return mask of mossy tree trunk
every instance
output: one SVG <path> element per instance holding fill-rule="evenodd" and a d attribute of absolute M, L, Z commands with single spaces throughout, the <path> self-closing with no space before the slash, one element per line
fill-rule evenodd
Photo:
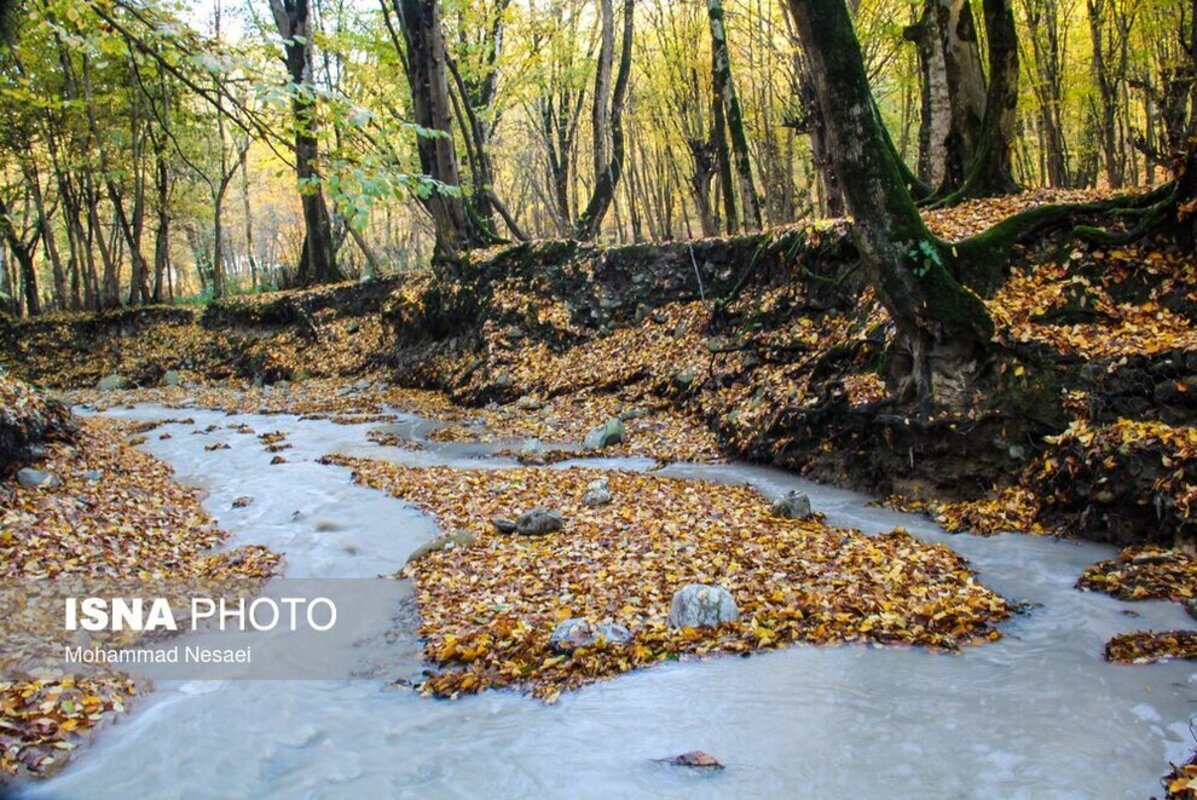
<path fill-rule="evenodd" d="M 858 40 L 843 0 L 790 0 L 789 6 L 811 65 L 811 73 L 832 146 L 831 153 L 850 214 L 854 217 L 853 233 L 879 300 L 889 312 L 912 361 L 899 389 L 904 397 L 916 393 L 925 411 L 933 405 L 960 407 L 968 404 L 994 329 L 984 303 L 955 279 L 954 256 L 927 231 L 876 115 Z"/>

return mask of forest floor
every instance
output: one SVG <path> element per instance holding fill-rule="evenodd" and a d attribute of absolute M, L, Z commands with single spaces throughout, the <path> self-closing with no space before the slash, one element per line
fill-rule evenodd
<path fill-rule="evenodd" d="M 434 551 L 407 566 L 420 602 L 427 659 L 443 667 L 423 688 L 442 697 L 513 684 L 550 699 L 566 688 L 688 653 L 749 651 L 798 641 L 906 643 L 948 648 L 994 637 L 1009 608 L 948 548 L 921 544 L 900 531 L 873 539 L 811 519 L 783 519 L 754 491 L 610 470 L 546 470 L 545 465 L 576 456 L 586 435 L 618 420 L 624 433 L 600 455 L 701 462 L 735 459 L 763 462 L 874 493 L 896 508 L 924 511 L 950 532 L 1085 536 L 1126 546 L 1117 558 L 1086 570 L 1077 588 L 1195 605 L 1197 589 L 1193 508 L 1197 498 L 1197 257 L 1146 244 L 1113 248 L 1056 238 L 1019 253 L 1012 276 L 986 301 L 995 320 L 1012 401 L 963 416 L 916 420 L 898 410 L 887 395 L 889 325 L 863 284 L 842 222 L 833 221 L 735 239 L 602 250 L 564 242 L 523 245 L 476 254 L 470 286 L 455 289 L 429 274 L 229 300 L 205 309 L 155 308 L 0 324 L 5 417 L 32 442 L 45 435 L 46 400 L 19 380 L 100 410 L 136 403 L 308 416 L 379 425 L 370 437 L 381 447 L 420 447 L 387 431 L 397 408 L 439 421 L 433 442 L 492 442 L 520 461 L 484 492 L 458 470 L 395 466 L 382 459 L 331 457 L 364 483 L 416 503 L 470 544 Z M 61 477 L 54 487 L 1 483 L 0 572 L 31 577 L 105 567 L 131 575 L 169 557 L 182 570 L 208 569 L 204 549 L 220 541 L 193 497 L 170 481 L 168 468 L 131 448 L 143 432 L 88 418 L 41 447 L 4 442 L 5 458 Z M 53 751 L 124 704 L 135 688 L 114 677 L 99 683 L 1 683 L 3 770 L 44 769 Z M 682 577 L 731 587 L 743 620 L 701 633 L 665 625 L 671 591 Z M 944 238 L 965 237 L 1029 205 L 1092 197 L 1088 194 L 1035 193 L 928 213 L 928 222 Z M 1197 633 L 1144 631 L 1112 639 L 1106 657 L 1126 663 L 1197 655 Z M 628 644 L 599 641 L 566 655 L 549 644 L 551 626 L 573 615 L 635 631 Z M 546 503 L 564 512 L 571 537 L 510 537 L 496 531 L 493 517 Z M 96 539 L 77 526 L 78 508 L 89 508 L 119 557 L 83 550 Z M 581 500 L 597 480 L 638 503 L 591 506 Z M 256 576 L 270 573 L 276 556 L 260 552 L 237 562 Z M 477 582 L 507 602 L 499 608 L 476 608 Z M 635 602 L 616 602 L 611 585 L 636 586 Z M 571 587 L 567 603 L 544 593 L 564 580 Z M 132 547 L 130 530 L 159 531 Z M 588 563 L 590 581 L 576 578 L 577 564 Z M 98 483 L 78 477 L 93 469 L 105 475 Z"/>

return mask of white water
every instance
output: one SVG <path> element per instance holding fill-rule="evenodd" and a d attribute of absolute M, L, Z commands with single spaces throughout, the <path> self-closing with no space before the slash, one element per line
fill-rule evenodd
<path fill-rule="evenodd" d="M 90 798 L 654 797 L 1143 798 L 1159 791 L 1159 776 L 1191 750 L 1190 718 L 1197 716 L 1197 675 L 1187 662 L 1125 668 L 1101 659 L 1103 642 L 1120 630 L 1180 628 L 1192 623 L 1178 606 L 1161 603 L 1126 603 L 1071 588 L 1082 568 L 1113 553 L 1112 548 L 1013 535 L 986 539 L 946 535 L 921 517 L 866 507 L 867 497 L 811 484 L 777 471 L 740 465 L 669 467 L 663 475 L 753 483 L 770 495 L 798 486 L 832 522 L 876 533 L 901 524 L 926 541 L 945 541 L 970 559 L 984 583 L 1011 598 L 1043 606 L 1003 625 L 1004 639 L 952 656 L 907 649 L 798 647 L 747 658 L 724 657 L 645 670 L 567 694 L 553 707 L 506 691 L 449 702 L 425 699 L 381 681 L 199 681 L 162 684 L 57 777 L 26 790 L 29 797 Z M 413 548 L 436 532 L 431 522 L 401 501 L 351 484 L 348 470 L 314 464 L 313 459 L 333 451 L 474 469 L 511 463 L 485 456 L 485 446 L 431 445 L 421 452 L 378 447 L 365 441 L 366 426 L 340 426 L 324 421 L 141 407 L 112 414 L 142 419 L 192 416 L 196 425 L 169 425 L 151 433 L 145 449 L 175 466 L 181 480 L 209 490 L 205 506 L 233 536 L 231 544 L 260 543 L 287 554 L 288 577 L 365 577 L 394 572 Z M 274 466 L 256 438 L 224 429 L 200 437 L 192 429 L 245 421 L 259 433 L 279 429 L 288 433 L 287 464 Z M 703 748 L 729 766 L 724 772 L 704 775 L 651 760 Z M 397 427 L 417 437 L 430 426 L 407 416 Z M 647 467 L 643 460 L 602 460 L 603 466 Z M 230 510 L 231 500 L 245 494 L 256 498 L 249 508 Z M 202 447 L 220 439 L 232 448 L 207 453 Z"/>

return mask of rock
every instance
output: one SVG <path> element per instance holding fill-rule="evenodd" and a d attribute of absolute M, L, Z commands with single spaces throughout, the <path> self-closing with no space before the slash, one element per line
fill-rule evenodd
<path fill-rule="evenodd" d="M 1190 616 L 1197 620 L 1197 599 L 1190 599 L 1186 604 L 1186 609 Z"/>
<path fill-rule="evenodd" d="M 354 389 L 359 392 L 367 390 L 371 387 L 372 383 L 369 379 L 360 379 L 352 385 Z"/>
<path fill-rule="evenodd" d="M 440 535 L 422 545 L 412 552 L 405 563 L 410 564 L 421 559 L 434 552 L 453 549 L 458 546 L 465 547 L 473 544 L 476 540 L 475 534 L 467 529 L 459 529 Z"/>
<path fill-rule="evenodd" d="M 552 651 L 559 654 L 569 654 L 579 648 L 593 645 L 601 641 L 610 644 L 622 645 L 631 642 L 631 633 L 624 626 L 614 623 L 605 623 L 593 626 L 586 618 L 574 617 L 559 623 L 554 629 L 550 637 L 549 646 Z"/>
<path fill-rule="evenodd" d="M 590 431 L 584 439 L 584 447 L 589 450 L 596 450 L 622 442 L 626 434 L 626 429 L 622 420 L 617 417 L 609 420 L 603 425 Z"/>
<path fill-rule="evenodd" d="M 618 416 L 619 419 L 625 422 L 631 421 L 649 416 L 651 412 L 647 408 L 639 407 L 635 407 L 621 412 Z"/>
<path fill-rule="evenodd" d="M 599 506 L 607 504 L 611 502 L 612 496 L 606 479 L 598 479 L 588 484 L 587 491 L 582 498 L 582 502 L 588 506 Z"/>
<path fill-rule="evenodd" d="M 494 382 L 494 386 L 499 389 L 506 389 L 511 388 L 514 384 L 513 378 L 507 373 L 498 375 Z"/>
<path fill-rule="evenodd" d="M 517 455 L 517 459 L 521 464 L 536 465 L 543 465 L 547 463 L 544 444 L 538 439 L 534 438 L 524 443 Z"/>
<path fill-rule="evenodd" d="M 804 519 L 811 516 L 811 504 L 808 496 L 795 490 L 791 490 L 773 504 L 772 511 L 775 515 L 787 518 L 798 519 Z"/>
<path fill-rule="evenodd" d="M 702 750 L 695 750 L 670 758 L 656 760 L 675 766 L 716 770 L 721 770 L 726 767 L 714 757 Z"/>
<path fill-rule="evenodd" d="M 355 393 L 355 389 L 350 386 L 340 388 L 336 393 L 338 397 L 345 397 Z"/>
<path fill-rule="evenodd" d="M 181 379 L 179 372 L 175 370 L 167 370 L 160 380 L 160 386 L 167 387 L 172 387 L 180 385 Z"/>
<path fill-rule="evenodd" d="M 100 391 L 111 391 L 124 389 L 127 385 L 127 381 L 125 377 L 118 374 L 110 374 L 100 379 L 96 385 L 96 389 Z"/>
<path fill-rule="evenodd" d="M 505 534 L 515 533 L 517 529 L 517 523 L 516 521 L 501 517 L 495 517 L 490 521 L 500 533 L 507 533 Z"/>
<path fill-rule="evenodd" d="M 346 333 L 350 335 L 357 334 L 360 330 L 360 326 L 357 322 L 349 324 L 346 328 Z"/>
<path fill-rule="evenodd" d="M 98 470 L 87 470 L 81 475 L 82 479 L 91 482 L 99 481 L 102 477 L 102 473 Z M 163 434 L 163 436 L 168 436 L 168 434 Z"/>
<path fill-rule="evenodd" d="M 738 608 L 734 599 L 728 590 L 720 586 L 699 584 L 690 584 L 675 592 L 672 599 L 669 617 L 669 625 L 674 628 L 690 628 L 711 627 L 737 620 L 739 616 Z"/>
<path fill-rule="evenodd" d="M 516 407 L 523 410 L 535 411 L 540 409 L 544 406 L 539 400 L 529 395 L 523 395 L 516 402 Z"/>
<path fill-rule="evenodd" d="M 17 476 L 18 483 L 23 486 L 30 487 L 45 487 L 52 488 L 62 484 L 57 476 L 45 471 L 29 468 L 23 468 L 18 471 Z"/>
<path fill-rule="evenodd" d="M 694 382 L 696 378 L 696 371 L 692 368 L 687 368 L 675 375 L 672 381 L 675 387 L 684 390 L 689 388 Z"/>
<path fill-rule="evenodd" d="M 270 465 L 277 465 L 287 463 L 287 459 L 280 455 L 276 455 L 270 460 Z"/>
<path fill-rule="evenodd" d="M 233 508 L 244 508 L 252 504 L 254 498 L 250 496 L 240 496 L 233 500 L 232 505 Z"/>
<path fill-rule="evenodd" d="M 536 507 L 520 515 L 516 523 L 516 533 L 527 536 L 539 536 L 560 530 L 563 526 L 563 518 L 560 511 L 546 509 L 542 507 Z"/>
<path fill-rule="evenodd" d="M 661 311 L 656 311 L 651 314 L 651 318 L 655 323 L 660 324 L 664 324 L 668 322 L 669 318 L 667 314 Z"/>

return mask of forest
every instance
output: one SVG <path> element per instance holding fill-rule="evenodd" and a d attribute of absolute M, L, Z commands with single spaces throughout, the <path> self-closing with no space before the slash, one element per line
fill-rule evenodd
<path fill-rule="evenodd" d="M 0 0 L 0 650 L 0 795 L 22 797 L 841 797 L 1197 797 L 1197 0 Z M 229 632 L 194 609 L 315 597 L 338 611 L 326 627 Z M 183 627 L 141 629 L 142 604 Z"/>

